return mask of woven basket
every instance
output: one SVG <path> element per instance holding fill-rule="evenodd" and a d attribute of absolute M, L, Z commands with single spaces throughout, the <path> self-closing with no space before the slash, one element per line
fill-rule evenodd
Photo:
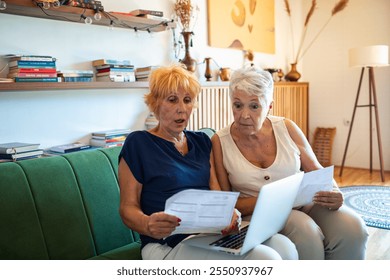
<path fill-rule="evenodd" d="M 322 166 L 326 167 L 332 165 L 332 150 L 334 137 L 336 132 L 336 128 L 335 127 L 331 128 L 327 128 L 317 127 L 314 134 L 314 139 L 312 147 L 315 154 L 318 160 L 321 164 Z"/>

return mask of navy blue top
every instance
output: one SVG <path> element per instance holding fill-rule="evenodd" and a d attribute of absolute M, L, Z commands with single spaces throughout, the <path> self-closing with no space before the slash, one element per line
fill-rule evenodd
<path fill-rule="evenodd" d="M 141 209 L 147 215 L 157 212 L 164 211 L 165 205 L 165 201 L 171 196 L 180 191 L 187 189 L 192 189 L 209 190 L 211 141 L 209 137 L 203 132 L 184 131 L 187 139 L 188 152 L 185 156 L 181 155 L 172 142 L 166 140 L 156 136 L 146 131 L 136 131 L 129 134 L 123 146 L 119 156 L 119 160 L 123 157 L 137 181 L 142 184 L 141 199 Z M 151 242 L 156 242 L 173 247 L 189 235 L 178 234 L 167 238 L 158 240 L 141 234 L 142 247 Z"/>

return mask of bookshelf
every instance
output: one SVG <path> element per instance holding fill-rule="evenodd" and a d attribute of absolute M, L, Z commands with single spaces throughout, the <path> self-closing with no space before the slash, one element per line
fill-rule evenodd
<path fill-rule="evenodd" d="M 85 24 L 81 17 L 82 15 L 93 18 L 95 13 L 93 10 L 69 6 L 61 6 L 57 8 L 51 7 L 47 10 L 43 10 L 36 5 L 32 0 L 6 0 L 7 8 L 0 13 L 3 13 L 24 16 L 34 17 L 55 20 L 80 23 Z M 139 31 L 143 31 L 158 32 L 167 30 L 167 28 L 176 28 L 176 22 L 165 22 L 153 19 L 131 16 L 125 16 L 104 12 L 100 21 L 93 20 L 92 24 L 108 27 L 112 24 L 113 27 L 133 29 Z"/>

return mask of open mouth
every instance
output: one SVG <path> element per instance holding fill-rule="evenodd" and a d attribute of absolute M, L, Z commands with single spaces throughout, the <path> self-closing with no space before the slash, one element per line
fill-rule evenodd
<path fill-rule="evenodd" d="M 185 120 L 183 119 L 179 119 L 174 121 L 176 122 L 174 123 L 180 124 L 185 122 Z"/>

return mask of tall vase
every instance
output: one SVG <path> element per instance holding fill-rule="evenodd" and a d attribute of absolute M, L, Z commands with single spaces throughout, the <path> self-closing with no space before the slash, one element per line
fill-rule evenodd
<path fill-rule="evenodd" d="M 207 81 L 211 81 L 212 75 L 210 67 L 210 62 L 211 58 L 210 57 L 206 57 L 208 58 L 205 58 L 206 67 L 205 68 L 205 73 L 204 75 Z"/>
<path fill-rule="evenodd" d="M 184 39 L 185 49 L 185 54 L 184 58 L 179 61 L 180 62 L 186 66 L 188 71 L 195 72 L 196 68 L 196 61 L 191 57 L 190 52 L 190 42 L 192 38 L 193 32 L 184 31 L 183 30 L 182 35 Z"/>
<path fill-rule="evenodd" d="M 291 63 L 291 68 L 290 72 L 287 73 L 285 77 L 286 81 L 289 81 L 296 82 L 300 79 L 301 75 L 297 70 L 297 63 Z"/>

